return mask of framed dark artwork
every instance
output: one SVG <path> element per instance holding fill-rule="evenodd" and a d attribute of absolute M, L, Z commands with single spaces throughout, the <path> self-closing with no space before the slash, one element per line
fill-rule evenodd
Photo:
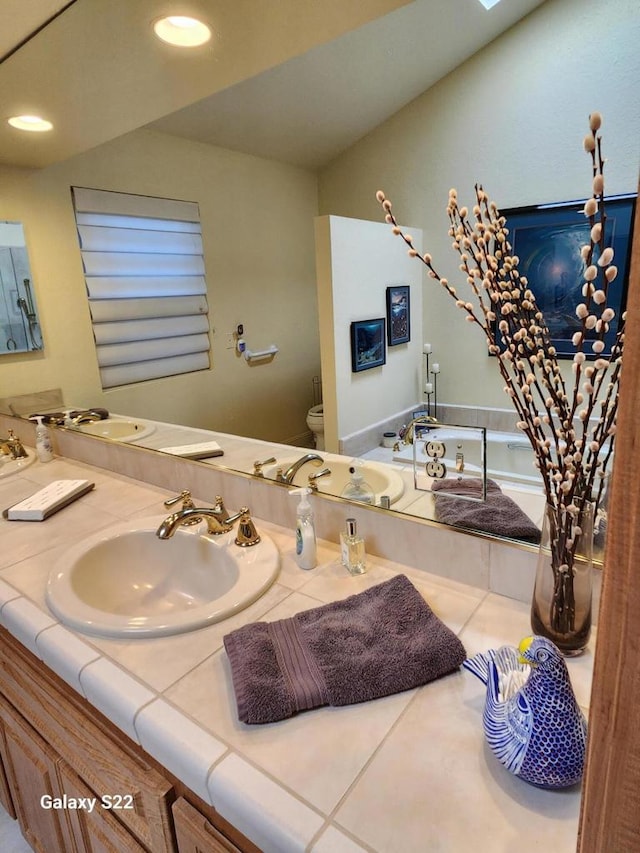
<path fill-rule="evenodd" d="M 527 277 L 528 285 L 535 295 L 538 307 L 543 313 L 559 358 L 573 358 L 575 351 L 571 338 L 582 326 L 575 313 L 576 307 L 582 300 L 583 274 L 586 266 L 580 254 L 581 247 L 589 242 L 590 229 L 589 220 L 583 213 L 585 201 L 501 210 L 506 219 L 513 254 L 519 257 L 519 275 Z M 614 248 L 614 262 L 618 268 L 618 276 L 609 286 L 607 305 L 613 308 L 618 319 L 624 309 L 628 282 L 633 217 L 636 198 L 634 194 L 605 200 L 606 224 L 606 245 Z M 604 339 L 605 344 L 604 357 L 608 356 L 617 331 L 617 323 L 614 319 Z M 496 343 L 503 346 L 496 320 Z"/>
<path fill-rule="evenodd" d="M 410 286 L 389 286 L 386 290 L 387 332 L 388 345 L 393 346 L 408 342 L 410 338 Z"/>
<path fill-rule="evenodd" d="M 352 372 L 359 372 L 385 364 L 386 358 L 385 333 L 385 318 L 366 320 L 352 322 L 350 328 Z"/>

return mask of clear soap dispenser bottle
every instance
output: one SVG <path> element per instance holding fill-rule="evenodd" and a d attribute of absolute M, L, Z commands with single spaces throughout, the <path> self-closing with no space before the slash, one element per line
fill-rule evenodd
<path fill-rule="evenodd" d="M 53 458 L 53 452 L 51 440 L 50 430 L 43 422 L 43 416 L 36 416 L 37 424 L 35 434 L 36 453 L 40 462 L 50 462 Z"/>
<path fill-rule="evenodd" d="M 350 466 L 350 480 L 341 493 L 341 497 L 357 502 L 374 505 L 375 501 L 375 495 L 371 486 L 365 481 L 361 463 L 357 463 Z"/>
<path fill-rule="evenodd" d="M 353 518 L 346 518 L 346 530 L 340 534 L 341 550 L 341 562 L 353 576 L 365 573 L 367 569 L 364 541 L 362 537 L 357 534 L 357 521 Z"/>

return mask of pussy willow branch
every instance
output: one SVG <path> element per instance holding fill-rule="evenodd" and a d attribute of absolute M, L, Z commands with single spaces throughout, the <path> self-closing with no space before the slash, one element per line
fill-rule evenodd
<path fill-rule="evenodd" d="M 574 348 L 572 392 L 568 393 L 548 326 L 525 277 L 518 272 L 519 258 L 512 253 L 506 221 L 480 184 L 475 186 L 475 202 L 472 212 L 458 205 L 457 192 L 451 189 L 447 209 L 453 248 L 460 257 L 459 269 L 465 276 L 474 301 L 466 301 L 437 270 L 429 253 L 420 255 L 414 247 L 412 237 L 401 229 L 382 190 L 376 195 L 394 232 L 404 240 L 412 257 L 418 258 L 465 314 L 468 321 L 482 328 L 490 355 L 496 356 L 498 368 L 519 418 L 518 425 L 531 443 L 549 504 L 556 507 L 564 521 L 560 527 L 569 548 L 575 547 L 574 529 L 579 531 L 585 501 L 594 498 L 599 503 L 605 471 L 613 449 L 624 338 L 624 315 L 618 319 L 617 333 L 609 358 L 603 357 L 605 337 L 616 314 L 607 304 L 609 286 L 617 274 L 612 249 L 606 247 L 605 225 L 604 160 L 599 130 L 602 118 L 596 113 L 590 116 L 590 131 L 583 143 L 592 160 L 592 194 L 583 209 L 590 228 L 589 242 L 580 249 L 584 264 L 583 301 L 575 308 L 580 325 L 572 339 Z"/>

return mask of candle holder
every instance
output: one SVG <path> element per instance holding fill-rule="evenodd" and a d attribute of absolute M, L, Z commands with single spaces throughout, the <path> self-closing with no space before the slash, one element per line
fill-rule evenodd
<path fill-rule="evenodd" d="M 433 417 L 437 417 L 437 377 L 440 371 L 440 365 L 435 362 L 430 366 L 430 356 L 433 354 L 430 342 L 423 345 L 423 353 L 425 357 L 425 373 L 426 379 L 423 392 L 427 400 L 426 407 L 428 416 L 432 416 L 432 396 L 433 398 Z"/>

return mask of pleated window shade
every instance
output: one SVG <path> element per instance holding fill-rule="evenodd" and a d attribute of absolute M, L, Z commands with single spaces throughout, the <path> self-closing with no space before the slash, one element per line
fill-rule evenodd
<path fill-rule="evenodd" d="M 197 203 L 73 187 L 72 192 L 78 233 L 102 385 L 103 389 L 210 368 L 209 322 L 199 209 Z"/>

